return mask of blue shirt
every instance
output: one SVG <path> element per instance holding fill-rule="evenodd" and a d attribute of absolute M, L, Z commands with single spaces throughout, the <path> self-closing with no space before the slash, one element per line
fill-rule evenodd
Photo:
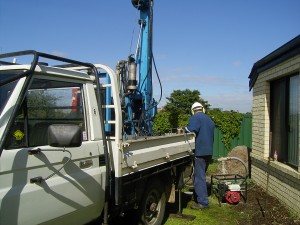
<path fill-rule="evenodd" d="M 189 122 L 186 128 L 188 131 L 197 133 L 196 134 L 195 141 L 195 156 L 209 156 L 213 155 L 214 130 L 215 125 L 211 118 L 205 114 L 201 112 L 198 112 L 190 118 Z"/>

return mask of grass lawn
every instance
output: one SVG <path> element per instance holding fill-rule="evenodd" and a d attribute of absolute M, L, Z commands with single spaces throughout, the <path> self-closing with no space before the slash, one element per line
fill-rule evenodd
<path fill-rule="evenodd" d="M 222 204 L 220 207 L 216 197 L 210 195 L 209 199 L 210 205 L 208 209 L 200 210 L 194 210 L 189 207 L 194 201 L 189 201 L 182 211 L 182 215 L 191 215 L 195 216 L 195 219 L 190 221 L 183 218 L 177 218 L 171 214 L 167 215 L 167 221 L 163 224 L 168 225 L 205 225 L 218 225 L 216 224 L 230 225 L 237 224 L 237 219 L 241 220 L 241 215 L 238 211 L 233 210 L 231 206 L 227 204 Z M 174 213 L 176 216 L 176 210 Z"/>
<path fill-rule="evenodd" d="M 215 195 L 209 196 L 209 208 L 202 210 L 195 210 L 190 208 L 190 205 L 194 203 L 192 200 L 191 194 L 182 193 L 182 211 L 183 217 L 177 216 L 178 212 L 178 203 L 168 205 L 168 211 L 166 214 L 166 221 L 164 225 L 207 225 L 214 225 L 218 224 L 227 225 L 237 224 L 237 220 L 241 218 L 241 214 L 232 208 L 232 206 L 228 204 L 223 204 L 222 203 L 220 207 L 217 197 Z M 207 174 L 213 174 L 216 172 L 219 165 L 217 162 L 210 164 L 208 169 Z M 185 219 L 184 215 L 191 215 L 196 216 L 194 220 Z M 185 190 L 189 190 L 186 187 Z"/>

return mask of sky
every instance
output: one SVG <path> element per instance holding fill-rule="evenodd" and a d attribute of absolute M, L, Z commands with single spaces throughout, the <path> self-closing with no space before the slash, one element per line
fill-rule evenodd
<path fill-rule="evenodd" d="M 156 65 L 163 90 L 163 94 L 160 107 L 166 103 L 166 98 L 175 90 L 199 90 L 201 98 L 207 101 L 214 108 L 238 111 L 242 113 L 251 112 L 252 102 L 252 91 L 249 91 L 249 75 L 254 63 L 300 34 L 300 0 L 191 0 L 187 1 L 179 0 L 154 0 L 153 31 L 153 52 Z M 139 11 L 133 7 L 130 0 L 0 0 L 0 53 L 27 50 L 33 50 L 65 57 L 84 62 L 99 63 L 107 65 L 114 69 L 117 62 L 124 59 L 135 52 L 138 29 Z M 153 71 L 154 87 L 154 98 L 159 100 L 160 90 L 154 69 Z"/>

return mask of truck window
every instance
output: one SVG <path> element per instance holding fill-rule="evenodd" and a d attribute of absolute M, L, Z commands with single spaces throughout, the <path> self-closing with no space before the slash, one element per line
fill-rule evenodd
<path fill-rule="evenodd" d="M 16 85 L 18 81 L 18 79 L 15 80 L 10 82 L 7 82 L 8 78 L 12 79 L 18 75 L 17 72 L 9 71 L 11 72 L 4 71 L 0 71 L 0 114 L 1 114 L 10 96 Z"/>
<path fill-rule="evenodd" d="M 87 140 L 87 135 L 82 88 L 82 84 L 48 80 L 40 79 L 34 79 L 32 84 L 22 105 L 19 110 L 18 116 L 16 117 L 12 129 L 11 127 L 6 147 L 10 148 L 31 147 L 44 145 L 48 145 L 48 127 L 52 124 L 76 124 L 81 127 L 83 134 L 83 140 Z"/>

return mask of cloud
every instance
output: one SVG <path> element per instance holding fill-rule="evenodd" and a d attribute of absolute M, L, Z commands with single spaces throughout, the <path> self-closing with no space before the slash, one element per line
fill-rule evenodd
<path fill-rule="evenodd" d="M 220 95 L 215 95 L 205 96 L 204 94 L 203 98 L 208 101 L 212 108 L 220 108 L 224 110 L 233 110 L 238 111 L 242 113 L 251 112 L 252 108 L 252 93 L 248 92 L 239 92 L 235 93 L 225 92 Z"/>
<path fill-rule="evenodd" d="M 162 75 L 161 74 L 160 79 L 164 86 L 168 88 L 179 89 L 177 88 L 183 89 L 187 89 L 185 88 L 192 89 L 199 89 L 202 87 L 213 88 L 217 86 L 224 88 L 240 87 L 248 89 L 247 87 L 248 83 L 248 82 L 247 78 L 233 78 L 233 76 L 224 76 L 204 75 L 200 75 L 186 74 L 184 73 L 180 74 L 174 73 L 171 75 Z"/>
<path fill-rule="evenodd" d="M 239 67 L 243 64 L 239 61 L 237 60 L 233 62 L 232 61 L 232 65 L 235 67 Z"/>
<path fill-rule="evenodd" d="M 66 57 L 69 55 L 67 53 L 59 51 L 54 50 L 54 52 L 53 50 L 51 54 L 55 55 L 56 56 L 62 57 Z"/>
<path fill-rule="evenodd" d="M 167 55 L 165 54 L 160 54 L 156 55 L 154 60 L 156 61 L 163 60 L 167 59 Z"/>
<path fill-rule="evenodd" d="M 161 75 L 160 78 L 162 83 L 163 93 L 162 100 L 159 106 L 163 106 L 166 102 L 166 97 L 169 97 L 171 93 L 175 90 L 182 90 L 186 89 L 195 90 L 199 90 L 202 98 L 208 102 L 214 108 L 221 108 L 224 110 L 233 110 L 238 111 L 243 113 L 251 111 L 252 98 L 252 94 L 248 90 L 248 82 L 247 77 L 224 76 L 208 75 L 195 75 L 191 73 L 185 69 L 177 67 L 173 69 L 171 73 Z M 160 91 L 158 83 L 154 78 L 154 98 L 158 100 Z M 181 74 L 180 71 L 184 71 Z"/>

